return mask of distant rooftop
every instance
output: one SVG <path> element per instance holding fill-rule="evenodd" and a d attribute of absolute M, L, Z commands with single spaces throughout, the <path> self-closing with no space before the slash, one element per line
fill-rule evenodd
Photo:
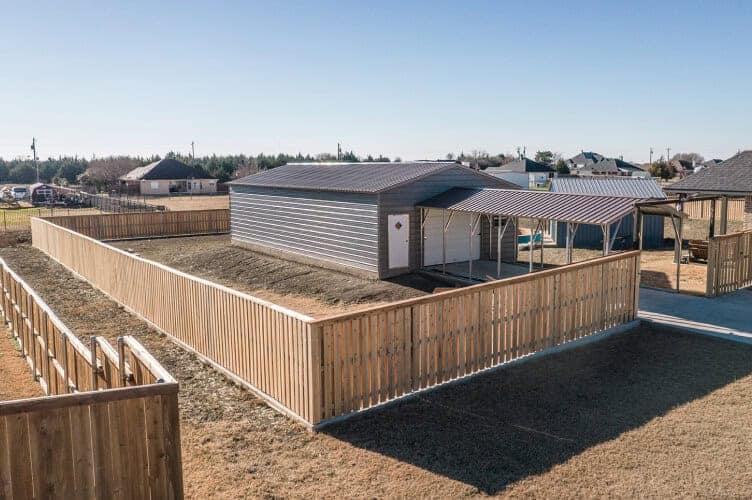
<path fill-rule="evenodd" d="M 691 175 L 666 187 L 666 191 L 686 193 L 737 194 L 743 195 L 752 194 L 752 150 L 746 150 L 716 165 L 710 165 Z"/>
<path fill-rule="evenodd" d="M 490 174 L 500 173 L 515 172 L 523 173 L 524 172 L 551 172 L 554 170 L 549 166 L 528 158 L 521 158 L 497 167 L 489 167 L 483 171 Z"/>
<path fill-rule="evenodd" d="M 199 169 L 174 159 L 163 159 L 135 169 L 120 177 L 120 180 L 129 181 L 150 180 L 200 179 L 211 179 L 212 177 L 204 173 Z"/>
<path fill-rule="evenodd" d="M 656 179 L 631 177 L 594 177 L 573 176 L 553 178 L 551 191 L 562 193 L 603 195 L 614 196 L 624 196 L 643 199 L 652 198 L 667 198 Z"/>

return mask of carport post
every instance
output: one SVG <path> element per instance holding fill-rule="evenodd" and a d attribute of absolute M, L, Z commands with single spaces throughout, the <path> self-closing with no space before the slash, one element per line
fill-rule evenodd
<path fill-rule="evenodd" d="M 544 227 L 547 222 L 549 221 L 541 219 L 540 223 L 541 243 L 541 250 L 540 259 L 541 269 L 545 268 L 544 267 Z"/>
<path fill-rule="evenodd" d="M 445 232 L 446 234 L 446 210 L 442 210 L 442 270 L 443 274 L 446 274 L 446 237 Z"/>
<path fill-rule="evenodd" d="M 601 225 L 603 236 L 603 256 L 607 256 L 609 252 L 610 234 L 610 225 L 608 224 Z"/>
<path fill-rule="evenodd" d="M 676 273 L 676 291 L 679 292 L 680 290 L 681 249 L 682 247 L 681 224 L 681 218 L 678 225 L 675 218 L 672 214 L 671 219 L 675 234 L 675 251 Z"/>
<path fill-rule="evenodd" d="M 531 225 L 531 230 L 529 246 L 529 273 L 533 273 L 534 259 L 534 242 L 535 232 L 537 228 Z"/>
<path fill-rule="evenodd" d="M 505 233 L 510 222 L 511 218 L 507 217 L 504 224 L 502 229 L 501 222 L 501 216 L 498 216 L 497 239 L 497 278 L 501 278 L 501 264 L 502 242 Z M 515 246 L 516 244 L 516 237 L 515 239 Z"/>
<path fill-rule="evenodd" d="M 708 239 L 712 239 L 715 234 L 715 226 L 716 204 L 716 200 L 717 199 L 713 198 L 710 203 L 709 226 Z"/>
<path fill-rule="evenodd" d="M 721 201 L 721 211 L 720 230 L 720 234 L 723 235 L 727 234 L 728 209 L 728 196 L 722 196 Z"/>
<path fill-rule="evenodd" d="M 477 216 L 471 218 L 469 226 L 469 238 L 468 271 L 468 275 L 469 279 L 472 279 L 472 268 L 473 246 L 472 244 L 474 232 L 476 231 L 481 220 L 482 214 L 478 214 Z"/>

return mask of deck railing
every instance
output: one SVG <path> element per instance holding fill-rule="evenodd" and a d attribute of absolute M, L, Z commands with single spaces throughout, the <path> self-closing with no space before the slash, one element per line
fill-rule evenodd
<path fill-rule="evenodd" d="M 179 385 L 133 337 L 120 338 L 117 350 L 102 337 L 90 337 L 89 348 L 76 337 L 34 291 L 0 258 L 0 313 L 29 365 L 33 376 L 48 396 L 0 403 L 0 498 L 18 499 L 35 498 L 182 498 L 183 494 L 177 395 Z"/>
<path fill-rule="evenodd" d="M 33 220 L 33 241 L 35 246 L 153 324 L 282 411 L 309 426 L 501 364 L 511 360 L 634 320 L 638 308 L 639 252 L 624 253 L 520 277 L 502 280 L 320 319 L 315 319 L 128 253 L 42 219 Z"/>

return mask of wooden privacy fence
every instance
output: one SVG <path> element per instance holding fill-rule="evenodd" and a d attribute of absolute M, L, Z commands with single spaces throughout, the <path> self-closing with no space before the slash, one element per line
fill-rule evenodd
<path fill-rule="evenodd" d="M 318 404 L 311 397 L 313 382 L 320 373 L 311 362 L 318 349 L 318 343 L 312 340 L 309 317 L 276 305 L 133 255 L 54 224 L 51 220 L 35 219 L 31 222 L 34 245 L 140 316 L 171 336 L 184 346 L 200 355 L 214 366 L 263 397 L 277 408 L 305 423 L 317 422 L 316 415 Z"/>
<path fill-rule="evenodd" d="M 683 212 L 688 215 L 691 219 L 710 219 L 711 206 L 712 200 L 696 200 L 694 201 L 690 199 L 684 202 L 683 207 Z M 741 198 L 728 199 L 728 221 L 744 221 L 744 210 L 745 200 Z M 718 199 L 716 202 L 716 218 L 720 220 L 721 214 L 721 203 Z"/>
<path fill-rule="evenodd" d="M 5 232 L 22 231 L 26 231 L 30 230 L 30 221 L 32 217 L 43 217 L 59 215 L 89 215 L 102 213 L 97 209 L 86 208 L 80 209 L 46 208 L 24 208 L 20 209 L 6 209 L 0 210 L 2 214 L 0 217 L 0 231 Z"/>
<path fill-rule="evenodd" d="M 735 291 L 752 285 L 752 230 L 712 237 L 709 241 L 708 252 L 706 290 L 706 296 L 716 296 Z"/>
<path fill-rule="evenodd" d="M 314 327 L 322 329 L 322 418 L 326 419 L 375 405 L 414 391 L 433 386 L 489 368 L 543 349 L 573 340 L 635 319 L 638 307 L 639 271 L 639 252 L 629 252 L 528 275 L 501 280 L 332 317 L 314 322 Z"/>
<path fill-rule="evenodd" d="M 136 340 L 130 337 L 120 338 L 116 350 L 103 337 L 91 337 L 89 349 L 71 332 L 25 282 L 0 259 L 0 312 L 21 349 L 34 377 L 48 396 L 0 403 L 0 498 L 18 499 L 35 498 L 182 498 L 183 493 L 177 396 L 178 384 Z"/>
<path fill-rule="evenodd" d="M 229 232 L 229 210 L 225 209 L 206 210 L 109 214 L 103 214 L 95 216 L 78 216 L 47 217 L 46 219 L 53 223 L 99 240 L 110 240 L 136 238 L 226 233 Z"/>
<path fill-rule="evenodd" d="M 34 245 L 211 362 L 217 368 L 260 395 L 277 408 L 309 426 L 466 375 L 633 320 L 638 307 L 639 271 L 639 252 L 624 253 L 520 277 L 483 284 L 317 320 L 122 251 L 39 218 L 32 223 Z"/>

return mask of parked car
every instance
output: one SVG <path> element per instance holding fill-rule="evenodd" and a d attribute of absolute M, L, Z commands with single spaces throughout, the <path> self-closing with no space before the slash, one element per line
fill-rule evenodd
<path fill-rule="evenodd" d="M 14 186 L 11 190 L 12 198 L 15 200 L 23 200 L 29 196 L 29 192 L 27 188 L 23 186 Z"/>

